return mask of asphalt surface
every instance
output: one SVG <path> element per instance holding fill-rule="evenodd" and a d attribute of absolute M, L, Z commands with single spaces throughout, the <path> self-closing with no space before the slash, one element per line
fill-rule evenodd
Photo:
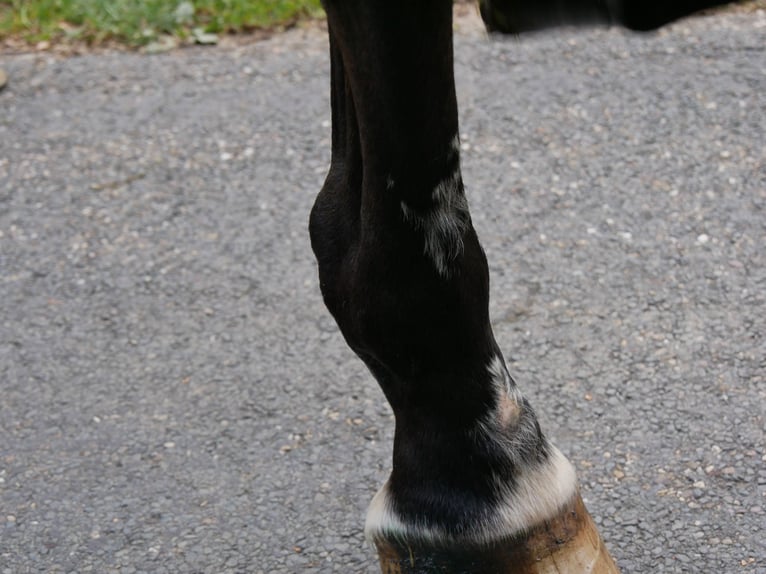
<path fill-rule="evenodd" d="M 10 81 L 0 96 L 0 573 L 212 573 L 377 572 L 374 554 L 361 535 L 366 505 L 388 474 L 394 421 L 380 390 L 343 342 L 320 298 L 306 227 L 308 214 L 329 162 L 329 66 L 324 32 L 291 32 L 250 46 L 185 50 L 154 56 L 113 52 L 59 60 L 43 54 L 0 57 Z M 689 20 L 649 37 L 597 29 L 491 42 L 463 20 L 455 42 L 464 172 L 472 214 L 491 263 L 493 323 L 513 374 L 539 413 L 544 429 L 577 466 L 585 499 L 623 572 L 766 572 L 766 20 L 764 13 Z"/>

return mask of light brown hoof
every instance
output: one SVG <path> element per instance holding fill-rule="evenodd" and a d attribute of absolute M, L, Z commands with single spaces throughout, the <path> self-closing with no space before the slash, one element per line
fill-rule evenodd
<path fill-rule="evenodd" d="M 375 540 L 383 574 L 619 574 L 619 570 L 605 547 L 594 523 L 586 509 L 579 494 L 570 502 L 557 517 L 545 522 L 521 535 L 484 545 L 441 544 L 411 541 Z"/>

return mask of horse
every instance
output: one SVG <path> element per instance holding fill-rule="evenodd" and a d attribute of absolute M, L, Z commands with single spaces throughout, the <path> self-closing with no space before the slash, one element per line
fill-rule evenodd
<path fill-rule="evenodd" d="M 311 210 L 309 228 L 323 299 L 350 348 L 360 357 L 380 386 L 395 415 L 392 474 L 370 503 L 364 533 L 376 546 L 384 573 L 614 573 L 619 572 L 581 498 L 573 465 L 545 436 L 534 410 L 512 378 L 489 323 L 489 268 L 470 216 L 461 173 L 457 99 L 453 80 L 452 0 L 323 0 L 329 34 L 332 133 L 330 170 Z M 725 3 L 718 0 L 647 1 L 629 0 L 480 0 L 480 12 L 488 31 L 515 34 L 561 25 L 611 24 L 637 31 L 653 30 L 697 10 Z"/>

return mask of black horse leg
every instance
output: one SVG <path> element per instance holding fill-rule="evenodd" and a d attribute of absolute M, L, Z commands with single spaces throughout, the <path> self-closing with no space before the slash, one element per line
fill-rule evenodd
<path fill-rule="evenodd" d="M 636 31 L 647 31 L 656 29 L 673 21 L 701 10 L 731 3 L 733 0 L 534 0 L 479 0 L 482 18 L 489 30 L 504 33 L 518 33 L 563 25 L 614 24 Z"/>
<path fill-rule="evenodd" d="M 365 532 L 377 544 L 385 572 L 513 572 L 580 571 L 583 561 L 597 565 L 605 572 L 617 571 L 579 497 L 574 470 L 564 456 L 544 437 L 534 412 L 509 375 L 490 326 L 488 312 L 489 281 L 487 263 L 470 219 L 460 168 L 458 120 L 452 61 L 452 5 L 450 0 L 326 0 L 332 63 L 332 161 L 329 175 L 312 211 L 310 228 L 324 299 L 349 345 L 369 367 L 396 413 L 392 475 L 371 503 Z"/>

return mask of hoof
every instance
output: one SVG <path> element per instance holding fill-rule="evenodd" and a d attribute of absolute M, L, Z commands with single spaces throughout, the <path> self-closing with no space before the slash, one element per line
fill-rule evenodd
<path fill-rule="evenodd" d="M 438 573 L 461 574 L 619 574 L 619 570 L 606 548 L 594 523 L 586 509 L 578 493 L 572 501 L 563 508 L 559 515 L 514 537 L 484 545 L 456 547 L 402 540 L 377 539 L 376 542 L 383 574 L 434 574 Z"/>

